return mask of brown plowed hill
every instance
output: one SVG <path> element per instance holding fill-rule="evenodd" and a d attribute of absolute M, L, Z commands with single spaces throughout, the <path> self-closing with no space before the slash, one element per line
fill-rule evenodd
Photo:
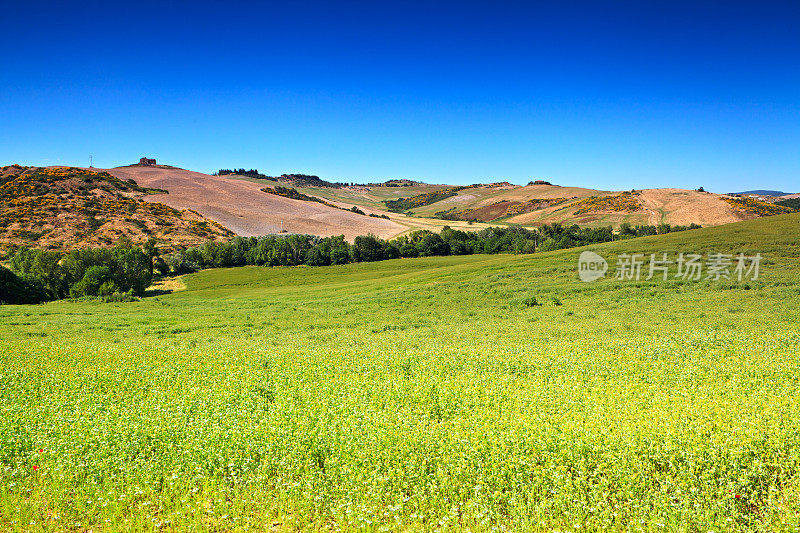
<path fill-rule="evenodd" d="M 291 199 L 262 192 L 263 184 L 171 168 L 130 166 L 108 169 L 109 173 L 122 179 L 134 179 L 140 186 L 167 190 L 169 194 L 149 195 L 146 200 L 160 202 L 178 209 L 192 209 L 214 220 L 241 236 L 255 236 L 277 233 L 282 229 L 287 232 L 326 236 L 343 234 L 350 241 L 356 236 L 370 233 L 386 238 L 402 233 L 407 228 L 390 220 L 366 216 L 312 202 Z"/>
<path fill-rule="evenodd" d="M 718 194 L 671 188 L 663 189 L 647 189 L 640 191 L 640 199 L 643 205 L 651 214 L 650 224 L 656 224 L 664 222 L 674 225 L 687 225 L 694 223 L 704 226 L 711 226 L 725 224 L 755 218 L 755 215 L 733 208 Z"/>
<path fill-rule="evenodd" d="M 523 224 L 539 224 L 557 222 L 564 224 L 595 225 L 610 225 L 617 227 L 622 223 L 657 225 L 663 223 L 674 225 L 687 225 L 694 223 L 704 226 L 711 226 L 730 223 L 754 218 L 756 215 L 734 208 L 720 195 L 673 188 L 649 189 L 636 191 L 635 197 L 640 206 L 639 209 L 617 211 L 600 209 L 592 210 L 578 209 L 579 200 L 508 218 L 508 222 Z M 597 197 L 603 198 L 609 194 L 599 193 Z"/>
<path fill-rule="evenodd" d="M 623 209 L 609 208 L 602 199 L 623 194 L 618 192 L 552 185 L 530 185 L 522 187 L 509 188 L 499 191 L 484 187 L 465 189 L 457 195 L 435 203 L 416 208 L 411 211 L 414 215 L 421 216 L 484 220 L 527 225 L 537 225 L 553 223 L 619 227 L 621 223 L 656 225 L 662 223 L 673 225 L 688 225 L 692 223 L 709 226 L 731 223 L 757 217 L 758 213 L 739 208 L 726 202 L 723 195 L 673 188 L 636 190 L 633 194 L 635 201 Z M 540 200 L 560 198 L 566 199 L 550 207 Z M 501 206 L 509 206 L 508 214 L 504 217 L 500 210 Z M 525 206 L 524 202 L 532 202 L 537 204 Z"/>

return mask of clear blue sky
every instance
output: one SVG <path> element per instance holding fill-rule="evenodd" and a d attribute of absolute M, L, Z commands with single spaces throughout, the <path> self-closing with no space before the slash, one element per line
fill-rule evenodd
<path fill-rule="evenodd" d="M 613 189 L 704 186 L 717 192 L 757 188 L 800 191 L 800 2 L 757 1 L 521 2 L 296 2 L 211 3 L 17 2 L 0 7 L 4 23 L 0 38 L 0 163 L 86 165 L 91 153 L 98 168 L 126 164 L 146 155 L 162 162 L 205 172 L 235 166 L 255 167 L 266 173 L 303 172 L 346 182 L 408 177 L 438 183 L 467 183 L 505 179 L 517 183 L 543 178 L 557 183 Z"/>

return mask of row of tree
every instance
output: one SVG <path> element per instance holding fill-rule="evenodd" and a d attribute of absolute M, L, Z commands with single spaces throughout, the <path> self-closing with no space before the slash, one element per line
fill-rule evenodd
<path fill-rule="evenodd" d="M 563 227 L 557 223 L 532 230 L 519 227 L 490 227 L 477 232 L 467 232 L 445 227 L 439 234 L 426 230 L 419 230 L 391 241 L 378 238 L 373 235 L 358 236 L 351 245 L 341 236 L 323 238 L 305 235 L 254 237 L 237 237 L 225 243 L 211 242 L 176 252 L 156 260 L 156 268 L 165 273 L 183 274 L 201 269 L 249 265 L 285 266 L 300 265 L 319 266 L 402 258 L 508 252 L 519 253 L 532 253 L 537 250 L 547 251 L 612 240 L 612 227 L 598 228 Z"/>
<path fill-rule="evenodd" d="M 322 237 L 298 234 L 258 237 L 236 237 L 226 242 L 210 242 L 161 256 L 152 239 L 141 248 L 123 240 L 114 247 L 77 250 L 65 253 L 27 248 L 20 248 L 11 258 L 11 272 L 0 267 L 0 303 L 32 303 L 69 297 L 99 296 L 110 297 L 124 295 L 141 296 L 150 284 L 155 273 L 164 276 L 191 273 L 201 269 L 250 265 L 267 266 L 291 266 L 298 265 L 321 266 L 414 257 L 547 251 L 610 241 L 615 238 L 611 227 L 589 228 L 553 223 L 533 230 L 515 226 L 486 228 L 476 232 L 459 231 L 446 226 L 439 234 L 424 229 L 389 241 L 370 235 L 356 237 L 351 245 L 342 236 Z M 682 227 L 623 225 L 623 238 L 678 230 Z"/>
<path fill-rule="evenodd" d="M 689 225 L 672 225 L 664 223 L 657 225 L 640 225 L 634 226 L 626 222 L 621 224 L 618 234 L 620 238 L 626 238 L 646 236 L 670 233 L 702 228 L 702 226 L 692 223 Z"/>
<path fill-rule="evenodd" d="M 144 247 L 133 246 L 128 240 L 122 240 L 113 248 L 95 248 L 76 250 L 67 253 L 29 248 L 21 248 L 12 255 L 10 261 L 11 271 L 0 266 L 0 303 L 34 303 L 71 297 L 76 298 L 88 296 L 119 297 L 141 296 L 152 281 L 154 260 L 158 254 L 153 241 L 148 241 Z"/>
<path fill-rule="evenodd" d="M 239 175 L 251 177 L 256 178 L 266 179 L 268 177 L 260 173 L 257 169 L 245 170 L 243 167 L 238 169 L 220 169 L 213 175 Z"/>

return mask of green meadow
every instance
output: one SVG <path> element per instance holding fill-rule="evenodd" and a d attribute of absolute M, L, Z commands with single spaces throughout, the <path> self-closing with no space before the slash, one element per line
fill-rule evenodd
<path fill-rule="evenodd" d="M 406 259 L 328 267 L 247 267 L 204 271 L 181 278 L 187 289 L 120 304 L 66 301 L 0 309 L 0 531 L 606 531 L 795 531 L 800 524 L 800 215 L 782 215 L 731 225 L 591 246 L 611 263 L 609 277 L 587 284 L 577 276 L 578 249 L 533 254 Z M 762 253 L 759 280 L 615 280 L 612 275 L 618 253 Z"/>

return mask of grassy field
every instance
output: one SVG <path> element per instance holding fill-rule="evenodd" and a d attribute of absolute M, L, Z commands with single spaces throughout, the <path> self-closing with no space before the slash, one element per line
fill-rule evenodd
<path fill-rule="evenodd" d="M 731 225 L 593 246 L 613 265 L 621 252 L 761 253 L 765 257 L 759 281 L 578 281 L 576 270 L 580 248 L 543 254 L 429 258 L 317 268 L 244 268 L 208 271 L 182 278 L 187 289 L 129 304 L 59 302 L 36 306 L 0 307 L 0 530 L 22 531 L 457 530 L 617 530 L 672 531 L 789 530 L 799 528 L 800 470 L 800 263 L 800 215 L 783 215 Z"/>

